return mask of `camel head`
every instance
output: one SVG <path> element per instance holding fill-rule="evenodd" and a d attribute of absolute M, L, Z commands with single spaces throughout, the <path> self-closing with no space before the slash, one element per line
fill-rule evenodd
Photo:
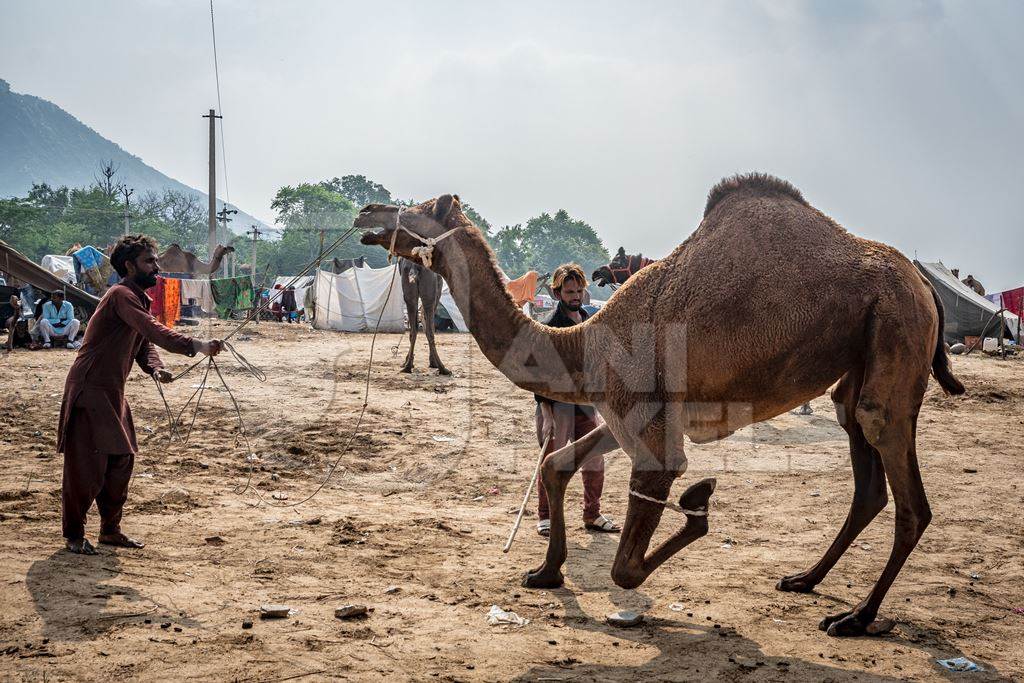
<path fill-rule="evenodd" d="M 403 208 L 401 213 L 396 205 L 371 204 L 364 207 L 354 221 L 354 227 L 365 231 L 360 240 L 362 244 L 380 246 L 389 250 L 393 241 L 396 254 L 416 263 L 424 263 L 415 250 L 424 246 L 425 239 L 436 238 L 455 227 L 473 227 L 472 222 L 463 214 L 458 196 L 447 194 L 411 207 Z M 447 246 L 443 241 L 437 244 L 436 250 L 442 250 Z M 400 219 L 402 230 L 396 230 Z"/>
<path fill-rule="evenodd" d="M 615 284 L 623 284 L 632 273 L 629 272 L 630 262 L 630 256 L 624 252 L 624 247 L 620 247 L 610 263 L 600 267 L 592 273 L 591 281 L 601 287 L 606 285 Z"/>

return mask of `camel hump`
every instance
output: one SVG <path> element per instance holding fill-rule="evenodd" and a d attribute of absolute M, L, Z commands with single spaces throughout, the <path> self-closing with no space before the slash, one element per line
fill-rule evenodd
<path fill-rule="evenodd" d="M 704 212 L 705 218 L 713 208 L 729 195 L 741 191 L 748 191 L 760 196 L 786 196 L 806 206 L 810 206 L 799 190 L 789 182 L 765 173 L 754 172 L 745 174 L 738 174 L 724 179 L 714 186 L 709 193 Z"/>

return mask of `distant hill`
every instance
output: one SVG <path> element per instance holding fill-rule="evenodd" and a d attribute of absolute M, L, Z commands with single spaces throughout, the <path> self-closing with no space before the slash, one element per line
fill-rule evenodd
<path fill-rule="evenodd" d="M 34 96 L 12 92 L 8 82 L 0 78 L 0 197 L 24 196 L 34 183 L 47 183 L 52 186 L 84 187 L 93 183 L 100 164 L 111 159 L 119 168 L 117 177 L 139 195 L 150 190 L 159 192 L 168 189 L 199 196 L 205 205 L 208 195 L 165 175 L 99 134 L 53 103 Z M 240 210 L 230 225 L 236 233 L 242 233 L 255 223 L 265 227 L 273 227 Z M 223 203 L 218 199 L 218 211 Z"/>

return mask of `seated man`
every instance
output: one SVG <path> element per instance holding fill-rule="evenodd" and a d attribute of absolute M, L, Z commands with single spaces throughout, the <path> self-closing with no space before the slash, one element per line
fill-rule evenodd
<path fill-rule="evenodd" d="M 82 344 L 74 341 L 80 327 L 80 321 L 74 318 L 74 312 L 72 304 L 66 301 L 62 290 L 57 290 L 52 293 L 51 300 L 42 305 L 42 314 L 37 325 L 37 330 L 43 341 L 43 348 L 52 348 L 51 337 L 58 336 L 66 338 L 66 346 L 70 349 L 79 349 Z"/>

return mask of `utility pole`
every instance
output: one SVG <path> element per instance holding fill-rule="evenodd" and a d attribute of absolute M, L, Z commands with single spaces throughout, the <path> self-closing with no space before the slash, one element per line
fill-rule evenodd
<path fill-rule="evenodd" d="M 208 257 L 212 260 L 217 244 L 216 182 L 215 137 L 215 120 L 223 117 L 216 114 L 214 109 L 210 109 L 208 114 L 201 117 L 209 119 L 209 150 L 208 215 Z"/>
<path fill-rule="evenodd" d="M 325 233 L 326 232 L 325 228 L 321 227 L 319 234 L 319 250 L 317 260 L 317 271 L 321 270 L 322 260 L 323 255 L 324 251 Z"/>
<path fill-rule="evenodd" d="M 226 243 L 230 241 L 228 238 L 229 231 L 227 223 L 233 220 L 227 216 L 230 214 L 237 214 L 239 211 L 228 209 L 226 204 L 217 215 L 217 217 L 222 223 Z M 226 259 L 222 261 L 222 275 L 227 278 L 228 275 L 228 263 Z M 211 252 L 210 258 L 213 259 L 213 252 Z"/>
<path fill-rule="evenodd" d="M 257 259 L 257 244 L 259 237 L 263 234 L 259 229 L 258 224 L 253 224 L 250 231 L 246 233 L 252 236 L 251 265 L 251 270 L 250 268 L 252 282 L 254 289 L 256 286 L 255 278 Z"/>
<path fill-rule="evenodd" d="M 263 234 L 259 229 L 258 224 L 253 224 L 250 231 L 245 234 L 252 234 L 252 247 L 250 273 L 253 289 L 257 288 L 255 279 L 257 259 L 257 243 L 260 235 Z M 260 297 L 257 298 L 256 306 L 253 312 L 256 324 L 259 324 L 259 311 Z"/>
<path fill-rule="evenodd" d="M 124 197 L 125 204 L 124 209 L 124 235 L 127 236 L 130 231 L 129 202 L 130 196 L 134 193 L 134 189 L 122 185 L 120 190 Z"/>

